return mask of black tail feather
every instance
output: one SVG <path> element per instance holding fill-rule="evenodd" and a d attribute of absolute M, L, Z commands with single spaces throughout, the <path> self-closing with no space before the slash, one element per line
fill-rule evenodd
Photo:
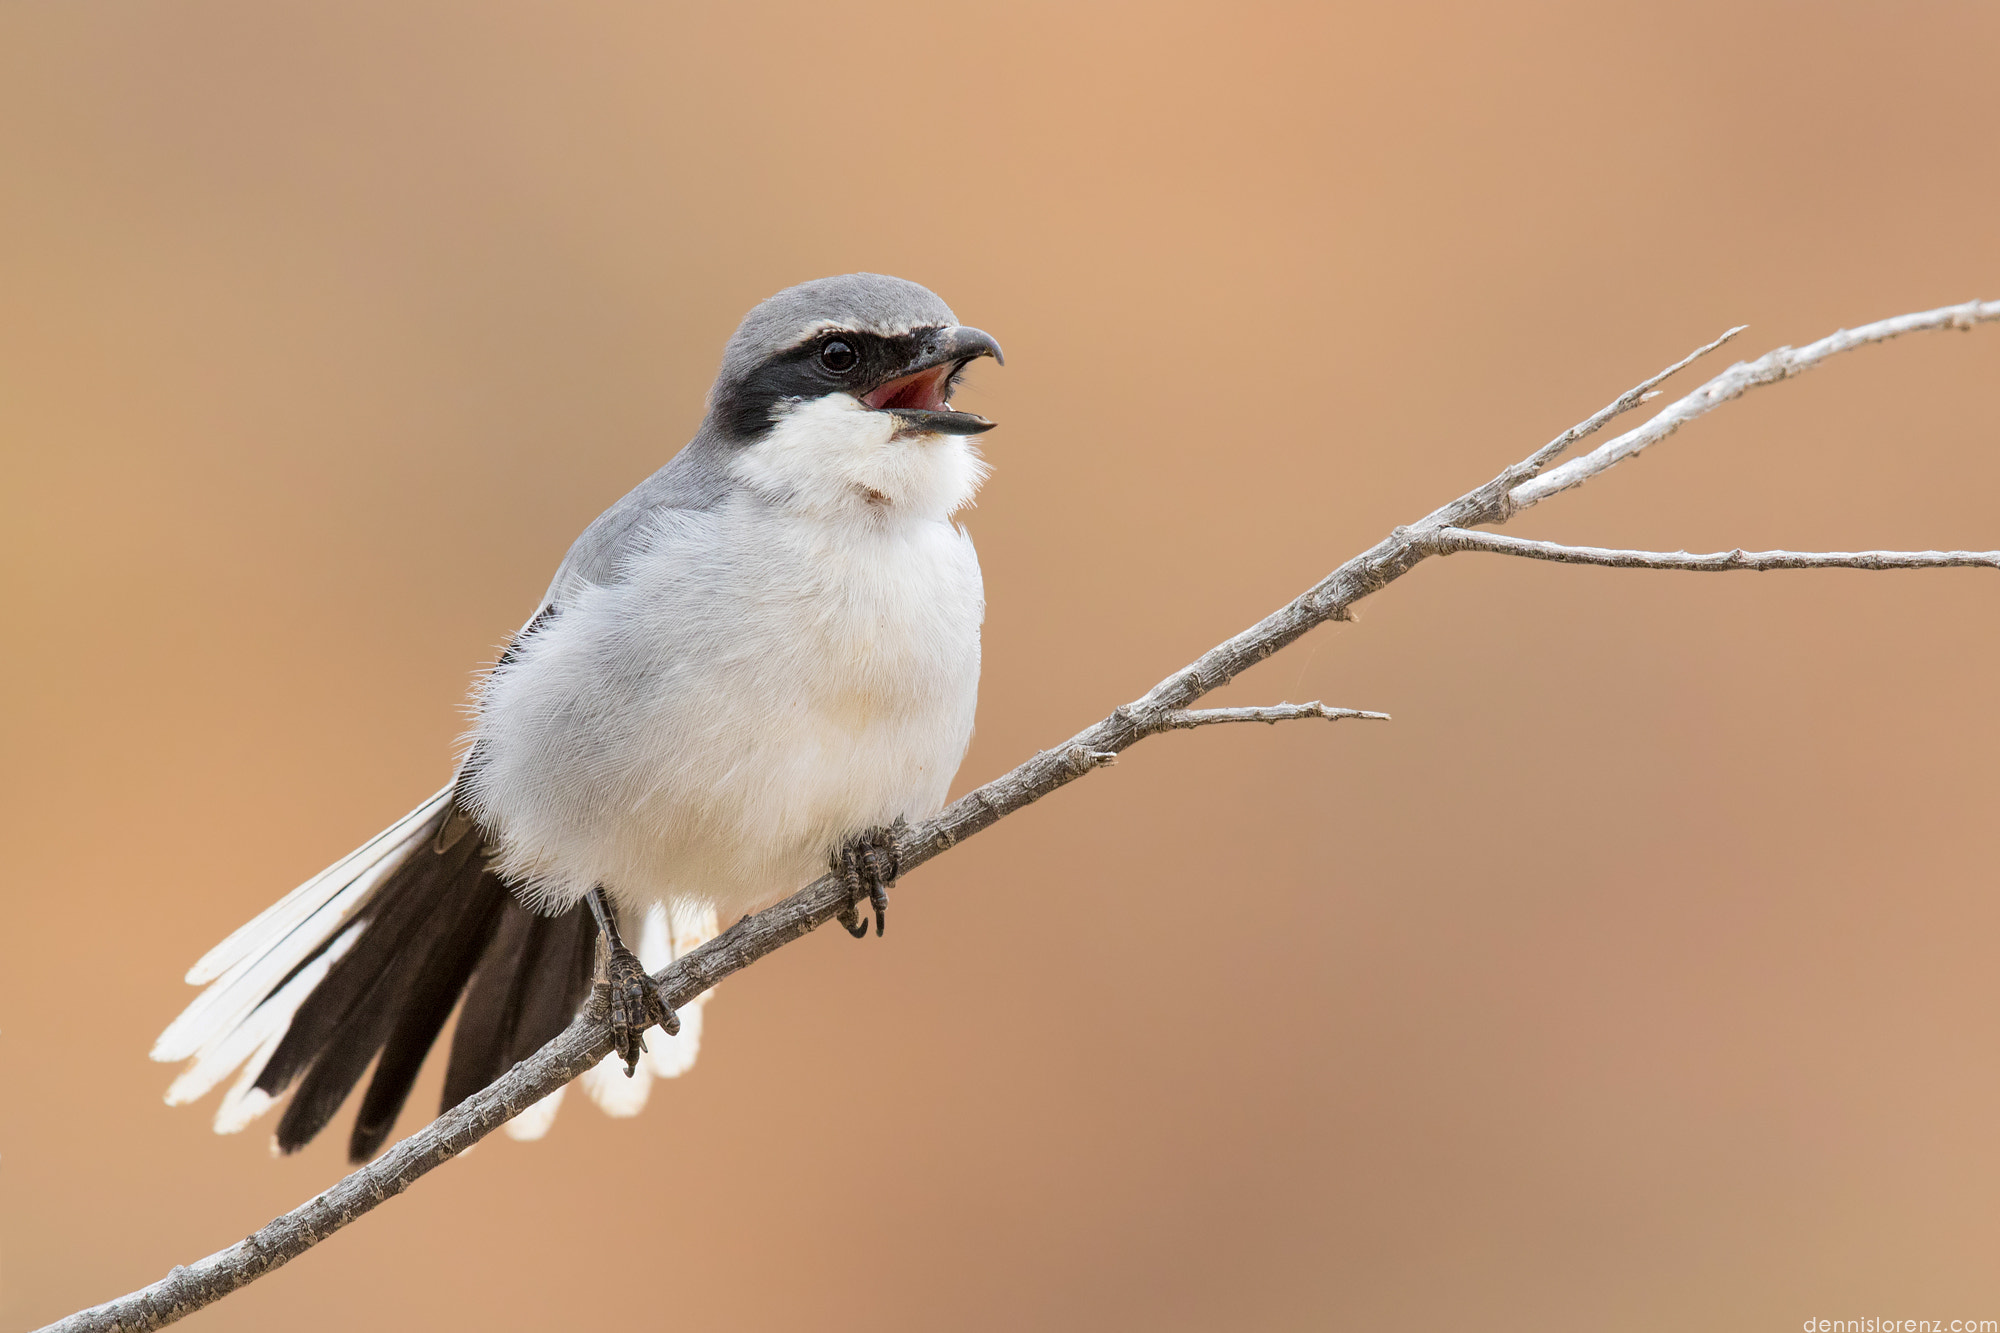
<path fill-rule="evenodd" d="M 355 915 L 363 930 L 352 946 L 300 1005 L 279 1045 L 258 1076 L 256 1088 L 276 1097 L 340 1035 L 350 1036 L 364 1009 L 390 1011 L 394 1005 L 380 1003 L 379 989 L 401 980 L 394 965 L 403 957 L 407 943 L 435 913 L 440 904 L 439 883 L 468 867 L 477 844 L 467 841 L 444 856 L 427 853 L 421 842 L 388 874 Z"/>
<path fill-rule="evenodd" d="M 585 903 L 554 919 L 533 915 L 510 901 L 479 968 L 457 1023 L 439 1113 L 448 1110 L 491 1083 L 563 1030 L 588 996 L 594 965 L 596 930 Z"/>
<path fill-rule="evenodd" d="M 496 1079 L 508 1066 L 509 1043 L 516 1022 L 522 990 L 513 983 L 517 976 L 527 976 L 536 955 L 534 943 L 539 932 L 552 921 L 518 910 L 504 913 L 468 993 L 456 1027 L 444 1084 L 441 1114 Z"/>
<path fill-rule="evenodd" d="M 460 899 L 457 912 L 441 912 L 435 920 L 438 928 L 398 1005 L 398 1013 L 357 1116 L 348 1147 L 350 1160 L 358 1163 L 370 1159 L 388 1136 L 424 1061 L 494 933 L 509 894 L 503 883 L 488 870 L 473 877 L 469 892 L 452 895 Z"/>
<path fill-rule="evenodd" d="M 592 988 L 598 932 L 587 903 L 578 903 L 567 915 L 547 921 L 538 956 L 519 977 L 520 1014 L 501 1074 L 557 1036 L 574 1018 Z"/>
<path fill-rule="evenodd" d="M 483 837 L 437 838 L 450 813 L 449 806 L 427 826 L 404 861 L 388 874 L 355 916 L 366 925 L 299 1008 L 255 1086 L 274 1096 L 304 1075 L 276 1131 L 279 1150 L 291 1153 L 311 1140 L 332 1118 L 373 1061 L 377 1065 L 350 1137 L 350 1158 L 358 1163 L 374 1155 L 390 1133 L 425 1058 L 469 981 L 472 987 L 453 1042 L 443 1109 L 448 1109 L 489 1084 L 568 1025 L 590 991 L 597 931 L 584 904 L 554 919 L 531 914 L 487 867 Z"/>

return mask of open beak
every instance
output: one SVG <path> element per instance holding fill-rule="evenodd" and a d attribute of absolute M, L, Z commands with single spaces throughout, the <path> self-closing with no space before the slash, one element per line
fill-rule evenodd
<path fill-rule="evenodd" d="M 987 355 L 1004 365 L 1001 349 L 993 337 L 975 328 L 956 326 L 924 331 L 910 360 L 891 378 L 860 396 L 864 406 L 896 416 L 902 424 L 899 429 L 911 433 L 974 435 L 991 429 L 996 423 L 974 413 L 955 411 L 948 401 L 949 390 L 966 364 Z"/>

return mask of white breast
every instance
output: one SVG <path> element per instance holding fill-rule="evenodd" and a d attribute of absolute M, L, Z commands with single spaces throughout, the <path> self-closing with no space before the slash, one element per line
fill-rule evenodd
<path fill-rule="evenodd" d="M 625 901 L 688 900 L 715 905 L 726 918 L 789 893 L 825 869 L 829 852 L 860 829 L 938 810 L 972 733 L 984 592 L 970 539 L 948 517 L 976 488 L 983 468 L 961 438 L 894 439 L 884 414 L 839 408 L 796 415 L 737 460 L 742 487 L 716 510 L 665 512 L 613 584 L 582 588 L 483 689 L 475 732 L 482 756 L 471 790 L 482 822 L 498 834 L 497 868 L 552 907 L 572 903 L 599 883 Z"/>

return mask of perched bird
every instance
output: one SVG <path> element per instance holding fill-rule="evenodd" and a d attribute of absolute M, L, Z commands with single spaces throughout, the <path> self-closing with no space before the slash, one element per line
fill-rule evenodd
<path fill-rule="evenodd" d="M 445 1077 L 445 1109 L 486 1086 L 569 1024 L 601 976 L 615 1052 L 584 1081 L 609 1111 L 636 1112 L 646 1085 L 616 1072 L 675 1075 L 692 1059 L 698 1009 L 676 1016 L 647 975 L 733 918 L 793 891 L 832 865 L 850 886 L 843 924 L 860 937 L 870 907 L 879 936 L 897 867 L 892 825 L 938 811 L 973 730 L 984 600 L 973 544 L 951 516 L 971 501 L 987 470 L 970 440 L 993 423 L 952 407 L 949 396 L 968 364 L 1002 350 L 921 285 L 888 276 L 857 274 L 802 283 L 757 305 L 728 341 L 699 432 L 668 463 L 593 522 L 571 548 L 540 605 L 476 689 L 470 742 L 452 782 L 391 827 L 230 935 L 187 974 L 206 989 L 157 1041 L 153 1059 L 192 1061 L 167 1094 L 174 1105 L 197 1098 L 243 1067 L 215 1117 L 218 1132 L 240 1130 L 298 1083 L 277 1129 L 276 1148 L 291 1152 L 317 1135 L 374 1062 L 348 1146 L 356 1162 L 380 1149 L 446 1019 L 464 996 Z M 553 1098 L 521 1117 L 527 1137 L 546 1128 Z"/>

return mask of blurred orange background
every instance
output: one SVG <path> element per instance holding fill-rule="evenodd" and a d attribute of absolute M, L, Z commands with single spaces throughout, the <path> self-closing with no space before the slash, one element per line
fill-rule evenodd
<path fill-rule="evenodd" d="M 346 1120 L 296 1159 L 208 1131 L 212 1105 L 169 1111 L 148 1045 L 191 996 L 180 974 L 224 933 L 432 791 L 448 773 L 469 675 L 525 617 L 574 533 L 690 435 L 722 342 L 749 305 L 795 280 L 865 268 L 922 280 L 1007 347 L 961 402 L 996 418 L 993 478 L 970 517 L 990 593 L 980 725 L 959 790 L 1064 737 L 1732 323 L 1744 356 L 1882 316 L 2000 293 L 1993 4 L 879 6 L 15 0 L 0 11 L 0 533 L 7 571 L 0 945 L 0 1322 L 27 1327 L 126 1291 L 235 1240 L 341 1176 Z M 720 988 L 699 1067 L 628 1122 L 572 1098 L 544 1143 L 495 1141 L 199 1319 L 203 1328 L 1256 1329 L 1796 1329 L 1806 1317 L 2000 1317 L 2000 899 L 1993 882 L 1999 580 L 1976 571 L 1694 578 L 1462 557 L 1426 566 L 1219 695 L 1388 709 L 1393 724 L 1228 729 L 1162 738 L 909 877 L 883 943 L 822 931 Z M 2000 547 L 2000 327 L 1868 348 L 1735 404 L 1509 530 L 1582 543 L 1691 548 Z M 435 1105 L 431 1068 L 400 1130 Z"/>

